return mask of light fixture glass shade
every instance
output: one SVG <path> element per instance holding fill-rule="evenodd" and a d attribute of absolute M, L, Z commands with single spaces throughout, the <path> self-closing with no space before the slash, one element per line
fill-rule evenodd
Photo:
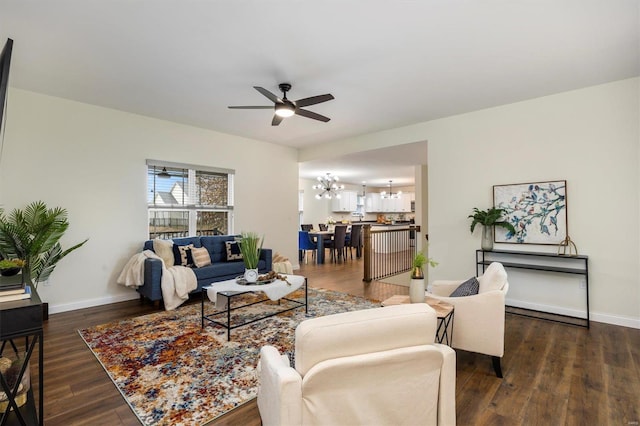
<path fill-rule="evenodd" d="M 289 105 L 285 104 L 277 104 L 275 107 L 275 114 L 279 116 L 284 118 L 293 116 L 295 112 L 294 108 Z"/>

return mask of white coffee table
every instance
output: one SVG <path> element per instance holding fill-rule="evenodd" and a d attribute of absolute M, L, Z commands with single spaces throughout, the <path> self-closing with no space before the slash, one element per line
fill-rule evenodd
<path fill-rule="evenodd" d="M 282 274 L 287 280 L 277 280 L 268 284 L 244 285 L 240 284 L 234 279 L 214 283 L 203 287 L 201 305 L 201 327 L 205 327 L 205 320 L 213 324 L 219 325 L 227 329 L 227 337 L 229 341 L 231 330 L 272 316 L 305 306 L 305 313 L 308 313 L 308 289 L 306 277 L 297 275 L 288 275 Z M 268 300 L 277 301 L 284 300 L 291 302 L 294 306 L 269 313 L 239 324 L 231 325 L 231 312 L 254 305 Z M 233 298 L 244 294 L 261 292 L 265 294 L 267 298 L 233 307 L 232 302 Z M 304 286 L 305 290 L 304 302 L 287 298 L 286 296 Z M 216 303 L 216 313 L 205 315 L 205 291 L 210 301 Z M 226 322 L 214 318 L 222 316 L 226 313 Z"/>

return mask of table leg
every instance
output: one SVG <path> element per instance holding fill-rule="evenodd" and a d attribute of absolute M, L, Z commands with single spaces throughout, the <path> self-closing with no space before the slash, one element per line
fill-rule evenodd
<path fill-rule="evenodd" d="M 228 341 L 230 341 L 231 324 L 230 319 L 231 315 L 230 314 L 231 312 L 230 299 L 227 295 L 227 303 L 226 301 L 227 307 L 227 333 Z"/>
<path fill-rule="evenodd" d="M 317 263 L 320 264 L 324 264 L 324 236 L 320 234 L 317 238 Z"/>

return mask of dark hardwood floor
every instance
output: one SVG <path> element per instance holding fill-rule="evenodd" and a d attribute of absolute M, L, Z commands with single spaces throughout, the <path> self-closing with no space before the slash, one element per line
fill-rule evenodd
<path fill-rule="evenodd" d="M 456 402 L 458 425 L 637 425 L 640 420 L 640 330 L 595 323 L 589 329 L 515 315 L 507 314 L 504 358 L 502 363 L 504 379 L 495 378 L 489 357 L 457 350 L 457 370 Z M 51 315 L 45 326 L 45 360 L 44 364 L 45 424 L 49 426 L 62 425 L 138 425 L 138 420 L 102 368 L 77 333 L 78 329 L 111 321 L 145 314 L 157 310 L 152 306 L 135 300 L 110 305 Z M 362 262 L 349 260 L 342 264 L 304 265 L 298 272 L 308 277 L 310 286 L 335 290 L 379 300 L 383 300 L 395 294 L 408 294 L 408 288 L 378 282 L 362 283 Z M 254 400 L 212 422 L 216 425 L 260 425 L 260 417 Z"/>

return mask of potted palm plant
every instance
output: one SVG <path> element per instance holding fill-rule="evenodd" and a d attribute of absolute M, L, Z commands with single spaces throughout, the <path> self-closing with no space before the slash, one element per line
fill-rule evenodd
<path fill-rule="evenodd" d="M 38 283 L 46 280 L 54 270 L 58 262 L 71 252 L 85 244 L 86 240 L 67 249 L 63 250 L 59 241 L 69 227 L 66 210 L 59 207 L 49 209 L 43 201 L 35 201 L 23 209 L 15 209 L 8 215 L 0 208 L 0 255 L 6 259 L 18 258 L 22 260 L 22 270 L 24 283 L 31 283 L 36 290 Z"/>
<path fill-rule="evenodd" d="M 413 259 L 412 266 L 410 286 L 410 303 L 424 303 L 426 289 L 424 271 L 424 266 L 427 262 L 431 267 L 435 267 L 438 263 L 432 259 L 427 257 L 423 252 L 419 251 L 415 255 Z"/>
<path fill-rule="evenodd" d="M 504 220 L 501 220 L 504 210 L 499 208 L 492 208 L 485 210 L 480 210 L 477 208 L 473 208 L 473 213 L 467 217 L 473 219 L 469 228 L 472 234 L 477 224 L 483 225 L 483 230 L 481 244 L 481 248 L 484 250 L 493 250 L 493 234 L 494 226 L 499 226 L 505 228 L 514 235 L 516 231 L 512 224 Z"/>
<path fill-rule="evenodd" d="M 258 237 L 257 233 L 249 232 L 242 232 L 239 244 L 245 266 L 245 270 L 244 277 L 247 282 L 253 283 L 257 281 L 258 275 L 258 265 L 262 248 L 263 238 Z"/>

